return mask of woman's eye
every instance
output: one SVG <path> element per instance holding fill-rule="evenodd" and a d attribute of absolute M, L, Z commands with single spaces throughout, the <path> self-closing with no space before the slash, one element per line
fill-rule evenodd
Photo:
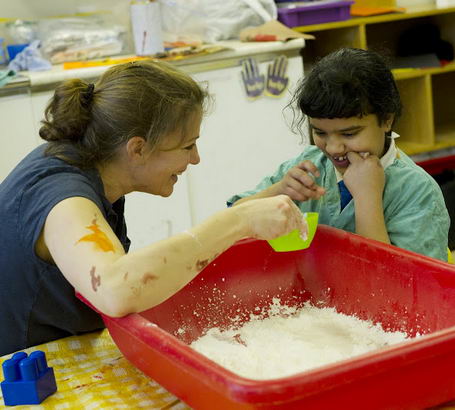
<path fill-rule="evenodd" d="M 186 150 L 191 150 L 197 145 L 194 143 L 186 147 L 183 148 Z"/>

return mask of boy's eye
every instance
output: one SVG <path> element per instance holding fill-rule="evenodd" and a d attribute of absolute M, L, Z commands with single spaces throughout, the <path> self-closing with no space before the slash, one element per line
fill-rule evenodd
<path fill-rule="evenodd" d="M 313 133 L 320 137 L 322 137 L 326 135 L 326 133 L 322 131 L 314 130 L 313 129 Z"/>
<path fill-rule="evenodd" d="M 197 145 L 194 143 L 188 146 L 184 147 L 185 150 L 191 150 Z"/>

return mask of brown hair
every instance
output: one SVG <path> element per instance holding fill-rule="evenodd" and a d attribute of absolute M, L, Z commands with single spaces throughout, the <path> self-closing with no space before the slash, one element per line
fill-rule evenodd
<path fill-rule="evenodd" d="M 114 157 L 119 147 L 126 143 L 132 136 L 142 136 L 153 149 L 160 145 L 166 136 L 175 131 L 185 128 L 192 119 L 195 112 L 204 110 L 207 93 L 192 78 L 164 62 L 141 61 L 114 66 L 107 70 L 94 85 L 79 79 L 68 80 L 57 87 L 54 94 L 45 111 L 45 116 L 39 134 L 45 140 L 50 142 L 46 150 L 47 155 L 56 156 L 73 165 L 83 168 L 93 167 L 97 163 L 105 163 Z"/>

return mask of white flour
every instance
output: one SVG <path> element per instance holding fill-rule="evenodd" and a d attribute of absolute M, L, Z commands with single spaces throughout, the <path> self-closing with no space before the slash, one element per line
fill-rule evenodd
<path fill-rule="evenodd" d="M 338 313 L 332 308 L 318 308 L 307 304 L 301 310 L 280 305 L 280 299 L 274 299 L 268 313 L 269 317 L 251 315 L 251 320 L 242 326 L 222 331 L 218 328 L 212 328 L 203 336 L 192 343 L 191 347 L 226 368 L 242 376 L 253 379 L 270 379 L 283 377 L 352 357 L 376 349 L 406 340 L 406 334 L 401 332 L 385 332 L 380 325 L 374 325 L 370 322 Z"/>

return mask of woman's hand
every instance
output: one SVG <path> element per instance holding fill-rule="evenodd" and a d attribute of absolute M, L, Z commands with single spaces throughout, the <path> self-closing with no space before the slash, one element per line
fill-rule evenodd
<path fill-rule="evenodd" d="M 320 174 L 316 166 L 311 161 L 306 160 L 290 169 L 281 181 L 274 185 L 275 194 L 284 194 L 289 196 L 292 200 L 303 201 L 311 199 L 318 199 L 325 194 L 325 189 L 316 184 L 314 177 L 318 177 Z"/>
<path fill-rule="evenodd" d="M 307 235 L 308 231 L 308 227 L 305 218 L 300 210 L 287 195 L 279 195 L 274 197 L 251 200 L 244 203 L 235 208 L 239 213 L 241 220 L 245 221 L 247 225 L 247 236 L 267 240 L 286 234 L 295 229 L 299 229 L 303 237 Z"/>

